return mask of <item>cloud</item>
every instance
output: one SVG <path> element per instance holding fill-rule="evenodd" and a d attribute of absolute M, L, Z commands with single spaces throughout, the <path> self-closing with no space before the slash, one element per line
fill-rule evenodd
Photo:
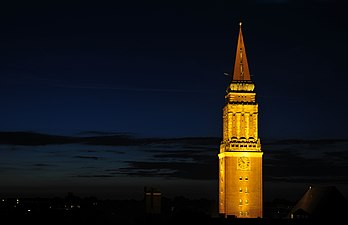
<path fill-rule="evenodd" d="M 196 180 L 213 180 L 217 179 L 217 167 L 210 163 L 204 163 L 194 162 L 190 163 L 176 162 L 144 162 L 128 161 L 128 167 L 122 168 L 115 172 L 115 174 L 120 174 L 130 176 L 142 176 L 155 177 L 174 178 L 180 178 Z"/>
<path fill-rule="evenodd" d="M 91 156 L 74 156 L 74 158 L 87 159 L 97 160 L 101 159 L 101 157 Z"/>
<path fill-rule="evenodd" d="M 105 135 L 89 136 L 80 137 L 72 136 L 67 136 L 44 134 L 32 132 L 0 132 L 0 144 L 6 145 L 39 146 L 43 145 L 72 144 L 98 145 L 121 146 L 130 146 L 135 145 L 148 144 L 156 140 L 154 139 L 137 139 L 130 135 L 126 134 Z"/>
<path fill-rule="evenodd" d="M 348 178 L 345 173 L 348 169 L 348 164 L 346 159 L 348 158 L 348 140 L 286 140 L 267 142 L 263 145 L 264 157 L 264 180 L 276 182 L 320 183 L 348 183 Z M 177 178 L 211 180 L 217 179 L 218 174 L 217 169 L 218 161 L 217 157 L 218 151 L 218 145 L 214 145 L 213 142 L 208 142 L 203 151 L 199 151 L 198 142 L 187 142 L 182 140 L 177 143 L 168 141 L 166 145 L 162 144 L 159 148 L 144 151 L 151 154 L 145 161 L 126 161 L 128 167 L 123 167 L 115 171 L 116 173 L 131 176 L 145 176 L 154 177 Z"/>
<path fill-rule="evenodd" d="M 192 145 L 196 148 L 219 143 L 220 139 L 213 137 L 196 137 L 174 138 L 138 138 L 130 134 L 121 133 L 109 135 L 102 135 L 102 132 L 93 132 L 97 135 L 93 136 L 68 136 L 54 135 L 31 132 L 0 132 L 0 144 L 7 145 L 39 146 L 42 145 L 70 144 L 98 145 L 109 146 L 132 146 L 155 145 L 166 145 L 172 144 L 187 145 L 192 147 Z M 87 134 L 91 134 L 89 131 Z"/>
<path fill-rule="evenodd" d="M 53 168 L 56 169 L 55 167 L 59 168 L 58 167 L 58 165 L 43 163 L 35 163 L 37 164 L 33 164 L 30 169 L 26 168 L 26 172 L 27 172 L 31 169 L 33 171 L 41 171 L 48 170 Z"/>
<path fill-rule="evenodd" d="M 139 141 L 142 142 L 145 140 L 135 139 L 130 135 L 123 134 L 111 135 L 105 135 L 89 136 L 85 137 L 67 136 L 56 135 L 44 134 L 32 132 L 0 132 L 0 144 L 11 145 L 34 146 L 50 145 L 65 144 L 75 144 L 98 145 L 123 146 L 136 145 L 140 144 Z"/>
<path fill-rule="evenodd" d="M 77 175 L 77 177 L 86 178 L 103 178 L 114 177 L 111 175 L 100 174 L 98 175 Z"/>
<path fill-rule="evenodd" d="M 42 145 L 59 144 L 63 144 L 74 143 L 75 139 L 72 137 L 63 136 L 55 135 L 42 134 L 33 132 L 0 132 L 0 144 L 13 145 L 18 145 L 35 146 Z"/>
<path fill-rule="evenodd" d="M 163 177 L 169 179 L 177 178 L 181 179 L 204 180 L 216 180 L 218 175 L 218 167 L 217 169 L 218 161 L 217 152 L 218 146 L 215 138 L 180 138 L 176 139 L 170 139 L 162 140 L 155 145 L 153 149 L 143 151 L 150 154 L 146 161 L 126 161 L 127 166 L 114 171 L 117 174 L 129 176 Z"/>
<path fill-rule="evenodd" d="M 326 140 L 285 140 L 273 142 L 264 145 L 264 179 L 267 181 L 274 181 L 308 183 L 348 183 L 348 178 L 346 175 L 346 171 L 348 171 L 348 165 L 347 161 L 348 157 L 348 140 L 343 140 L 328 139 Z"/>
<path fill-rule="evenodd" d="M 107 90 L 118 91 L 137 92 L 153 92 L 172 93 L 195 93 L 210 92 L 213 90 L 201 89 L 197 90 L 189 89 L 170 89 L 164 88 L 166 89 L 158 88 L 142 88 L 122 87 L 113 87 L 103 86 L 83 85 L 70 85 L 64 84 L 60 85 L 54 84 L 52 86 L 59 88 L 79 89 L 99 90 Z"/>
<path fill-rule="evenodd" d="M 116 154 L 124 154 L 127 152 L 115 150 L 104 150 L 104 152 L 106 152 Z"/>
<path fill-rule="evenodd" d="M 86 136 L 63 136 L 33 133 L 29 132 L 0 132 L 0 144 L 13 146 L 20 145 L 36 154 L 42 154 L 52 151 L 50 146 L 41 148 L 37 147 L 35 151 L 30 147 L 45 145 L 55 145 L 54 152 L 61 152 L 57 144 L 75 144 L 83 146 L 77 148 L 73 145 L 65 149 L 66 158 L 71 157 L 83 160 L 91 160 L 95 162 L 89 168 L 74 165 L 70 162 L 57 162 L 52 158 L 52 165 L 56 164 L 62 168 L 67 164 L 74 169 L 73 173 L 80 174 L 79 177 L 130 177 L 149 177 L 169 179 L 214 180 L 218 179 L 218 157 L 220 138 L 216 137 L 193 137 L 171 138 L 138 138 L 133 135 L 120 133 L 109 135 Z M 263 140 L 262 149 L 264 153 L 263 164 L 264 182 L 315 183 L 319 182 L 326 183 L 348 183 L 348 178 L 345 172 L 348 171 L 348 140 L 340 139 L 318 139 L 314 140 L 291 139 L 287 140 Z M 50 163 L 42 163 L 37 161 L 32 164 L 37 168 L 49 168 Z M 95 150 L 90 150 L 91 146 L 105 146 Z M 116 162 L 114 154 L 118 154 Z M 86 154 L 80 155 L 81 150 Z M 2 151 L 7 148 L 1 147 Z M 45 157 L 52 157 L 46 154 Z"/>
<path fill-rule="evenodd" d="M 89 131 L 83 131 L 78 133 L 77 135 L 86 136 L 102 136 L 119 135 L 131 135 L 130 133 L 126 133 L 114 132 L 96 131 L 93 130 Z"/>
<path fill-rule="evenodd" d="M 38 163 L 33 165 L 35 167 L 52 167 L 57 165 L 55 165 L 42 163 Z"/>

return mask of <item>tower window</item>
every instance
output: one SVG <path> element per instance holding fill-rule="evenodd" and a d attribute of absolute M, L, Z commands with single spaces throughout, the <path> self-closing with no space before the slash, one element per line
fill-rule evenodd
<path fill-rule="evenodd" d="M 239 190 L 240 194 L 241 193 L 243 192 L 241 187 Z"/>
<path fill-rule="evenodd" d="M 239 179 L 241 181 L 244 179 L 240 176 Z"/>
<path fill-rule="evenodd" d="M 248 177 L 245 177 L 245 180 L 248 181 Z"/>
<path fill-rule="evenodd" d="M 245 193 L 249 193 L 247 186 L 245 189 Z"/>
<path fill-rule="evenodd" d="M 245 204 L 248 204 L 249 203 L 248 200 L 245 200 Z"/>
<path fill-rule="evenodd" d="M 239 205 L 242 205 L 243 204 L 243 200 L 241 199 L 240 198 Z"/>

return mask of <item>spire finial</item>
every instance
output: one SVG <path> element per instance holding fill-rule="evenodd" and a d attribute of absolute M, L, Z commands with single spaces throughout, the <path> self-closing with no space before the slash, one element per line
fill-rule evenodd
<path fill-rule="evenodd" d="M 240 20 L 239 24 L 240 28 L 239 29 L 238 43 L 237 45 L 235 62 L 233 80 L 236 81 L 250 81 L 250 76 L 247 59 L 244 43 L 243 39 L 242 30 L 241 25 L 242 27 L 242 23 Z"/>

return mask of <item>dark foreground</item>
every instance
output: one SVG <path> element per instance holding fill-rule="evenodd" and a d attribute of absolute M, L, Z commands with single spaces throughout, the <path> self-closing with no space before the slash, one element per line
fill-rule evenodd
<path fill-rule="evenodd" d="M 330 219 L 322 220 L 300 219 L 269 219 L 265 218 L 259 219 L 229 219 L 208 217 L 205 215 L 185 215 L 169 217 L 153 216 L 145 216 L 140 217 L 138 216 L 125 218 L 123 217 L 108 215 L 103 216 L 87 215 L 57 215 L 47 214 L 45 215 L 6 216 L 1 218 L 1 224 L 8 224 L 15 225 L 19 224 L 24 225 L 24 224 L 47 225 L 114 225 L 179 225 L 188 224 L 211 225 L 285 225 L 300 225 L 335 224 L 347 224 L 347 220 L 335 220 L 337 219 L 329 220 Z"/>
<path fill-rule="evenodd" d="M 177 197 L 173 199 L 162 198 L 160 204 L 149 209 L 143 200 L 99 200 L 93 197 L 90 197 L 82 199 L 71 194 L 64 198 L 53 198 L 49 199 L 37 198 L 31 199 L 5 198 L 1 198 L 0 205 L 0 224 L 23 225 L 27 224 L 44 225 L 151 225 L 181 225 L 185 224 L 204 225 L 271 225 L 275 224 L 286 225 L 299 225 L 322 224 L 328 225 L 343 224 L 347 224 L 347 220 L 345 216 L 341 215 L 332 215 L 328 212 L 325 218 L 317 219 L 287 219 L 287 215 L 291 207 L 292 202 L 280 201 L 276 201 L 271 204 L 265 204 L 265 209 L 264 218 L 251 219 L 221 218 L 217 213 L 216 202 L 203 199 L 191 200 L 181 197 Z"/>

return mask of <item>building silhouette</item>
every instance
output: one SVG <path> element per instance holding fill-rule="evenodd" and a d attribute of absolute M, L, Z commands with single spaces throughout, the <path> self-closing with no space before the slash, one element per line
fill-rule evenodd
<path fill-rule="evenodd" d="M 262 158 L 263 154 L 260 141 L 258 134 L 258 104 L 256 100 L 255 86 L 251 79 L 242 32 L 242 27 L 240 22 L 239 34 L 232 80 L 227 89 L 227 93 L 225 97 L 226 103 L 223 109 L 223 137 L 220 145 L 219 162 L 219 214 L 225 217 L 248 218 L 261 218 L 263 215 L 263 197 L 262 190 L 263 186 L 262 179 Z"/>
<path fill-rule="evenodd" d="M 161 212 L 161 204 L 162 194 L 159 190 L 152 187 L 145 187 L 144 190 L 145 209 L 145 212 L 148 214 L 160 214 Z"/>
<path fill-rule="evenodd" d="M 348 210 L 347 200 L 338 189 L 334 186 L 310 186 L 304 194 L 291 210 L 288 215 L 289 218 L 294 219 L 346 219 L 346 214 Z"/>

